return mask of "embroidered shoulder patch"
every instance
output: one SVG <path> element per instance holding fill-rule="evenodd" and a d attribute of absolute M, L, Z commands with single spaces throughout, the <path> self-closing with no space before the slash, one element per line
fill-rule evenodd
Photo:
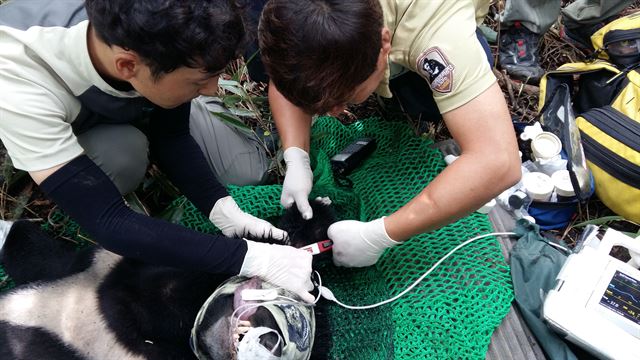
<path fill-rule="evenodd" d="M 452 91 L 453 85 L 453 77 L 454 67 L 447 59 L 441 50 L 437 47 L 433 47 L 424 51 L 418 58 L 417 63 L 417 67 L 419 74 L 426 78 L 432 90 L 441 93 L 448 93 Z"/>

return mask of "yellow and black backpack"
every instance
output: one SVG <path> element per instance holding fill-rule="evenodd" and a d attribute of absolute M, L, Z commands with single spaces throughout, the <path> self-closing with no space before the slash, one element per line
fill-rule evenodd
<path fill-rule="evenodd" d="M 558 101 L 557 97 L 562 93 L 570 93 L 573 111 L 577 114 L 575 118 L 587 165 L 593 176 L 596 194 L 606 206 L 618 214 L 632 221 L 640 223 L 640 13 L 635 13 L 616 20 L 603 27 L 590 38 L 596 50 L 593 61 L 564 64 L 556 70 L 549 72 L 541 79 L 539 108 L 541 115 L 540 121 L 543 125 L 573 121 L 568 117 L 549 110 L 551 102 Z"/>

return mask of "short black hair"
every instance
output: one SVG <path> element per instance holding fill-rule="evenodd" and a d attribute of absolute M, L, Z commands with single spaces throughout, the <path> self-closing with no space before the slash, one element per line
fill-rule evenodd
<path fill-rule="evenodd" d="M 382 44 L 383 15 L 379 0 L 269 0 L 264 8 L 259 25 L 259 41 L 262 60 L 272 81 L 285 98 L 308 113 L 313 114 L 325 113 L 335 106 L 344 104 L 356 87 L 365 81 L 375 71 Z"/>
<path fill-rule="evenodd" d="M 245 41 L 245 26 L 239 9 L 233 0 L 86 0 L 85 5 L 90 23 L 100 39 L 110 46 L 115 45 L 135 52 L 140 56 L 156 78 L 183 66 L 194 68 L 202 68 L 211 73 L 224 69 L 229 62 L 237 57 Z"/>

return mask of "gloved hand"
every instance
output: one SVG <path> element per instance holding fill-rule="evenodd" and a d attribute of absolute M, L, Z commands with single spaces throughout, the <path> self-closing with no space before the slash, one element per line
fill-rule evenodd
<path fill-rule="evenodd" d="M 312 218 L 313 214 L 311 206 L 309 204 L 308 197 L 311 191 L 313 183 L 313 174 L 310 165 L 309 155 L 303 150 L 297 147 L 290 147 L 285 150 L 283 155 L 287 167 L 281 197 L 281 203 L 285 208 L 289 208 L 295 202 L 297 207 L 303 218 L 307 220 Z"/>
<path fill-rule="evenodd" d="M 308 303 L 313 303 L 315 299 L 313 295 L 308 292 L 313 289 L 313 285 L 311 281 L 312 263 L 312 255 L 306 251 L 287 246 L 254 242 L 254 241 L 245 240 L 248 246 L 247 252 L 239 275 L 248 277 L 257 276 L 268 282 L 291 291 Z"/>
<path fill-rule="evenodd" d="M 209 218 L 215 226 L 219 228 L 225 236 L 232 237 L 242 237 L 251 235 L 257 238 L 265 238 L 269 237 L 278 240 L 283 240 L 289 235 L 284 231 L 275 227 L 267 221 L 246 213 L 240 209 L 234 199 L 230 195 L 218 200 L 215 204 L 209 216 Z"/>
<path fill-rule="evenodd" d="M 384 217 L 373 221 L 365 222 L 350 220 L 336 222 L 328 228 L 328 236 L 333 242 L 333 247 L 332 251 L 334 264 L 338 266 L 353 267 L 363 267 L 375 264 L 386 248 L 400 244 L 388 236 L 384 226 Z"/>

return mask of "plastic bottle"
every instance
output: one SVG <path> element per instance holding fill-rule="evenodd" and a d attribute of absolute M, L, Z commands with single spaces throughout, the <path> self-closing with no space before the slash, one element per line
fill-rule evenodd
<path fill-rule="evenodd" d="M 528 208 L 532 200 L 526 192 L 522 180 L 507 190 L 506 190 L 496 197 L 496 200 L 499 205 L 508 212 L 511 213 L 514 218 L 519 219 L 524 218 L 533 223 L 535 223 L 535 219 L 528 214 Z M 521 169 L 523 175 L 530 172 L 530 168 L 535 169 L 535 167 L 531 161 L 528 161 L 522 164 Z"/>

